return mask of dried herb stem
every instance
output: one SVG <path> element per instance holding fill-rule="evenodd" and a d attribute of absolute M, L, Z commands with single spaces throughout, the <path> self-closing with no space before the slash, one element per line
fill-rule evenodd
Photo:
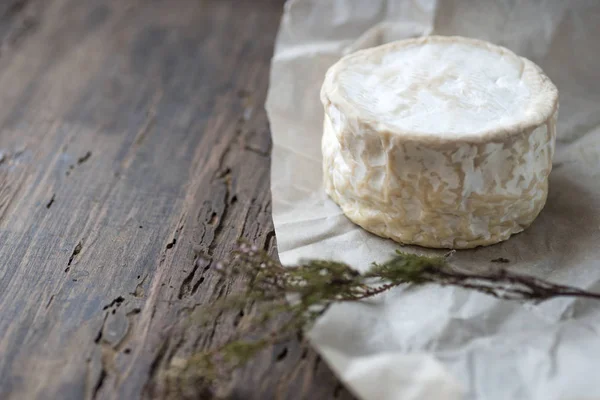
<path fill-rule="evenodd" d="M 600 299 L 600 293 L 589 292 L 578 288 L 552 283 L 532 276 L 515 273 L 502 268 L 492 270 L 486 274 L 462 271 L 451 267 L 448 261 L 451 252 L 444 257 L 427 257 L 398 252 L 388 262 L 372 265 L 368 272 L 361 274 L 346 263 L 323 260 L 308 260 L 296 266 L 284 267 L 280 262 L 256 247 L 242 242 L 229 258 L 218 264 L 218 270 L 225 275 L 240 275 L 246 278 L 248 283 L 245 291 L 216 302 L 208 309 L 202 310 L 204 324 L 212 324 L 217 316 L 228 310 L 238 310 L 252 304 L 253 312 L 243 316 L 237 327 L 236 333 L 224 344 L 191 357 L 175 375 L 179 380 L 191 379 L 196 382 L 200 379 L 209 382 L 228 378 L 232 371 L 241 366 L 260 352 L 274 345 L 302 336 L 333 303 L 359 301 L 378 295 L 400 285 L 407 284 L 414 285 L 433 284 L 458 287 L 476 291 L 501 299 L 528 301 L 543 301 L 560 297 L 573 297 Z"/>

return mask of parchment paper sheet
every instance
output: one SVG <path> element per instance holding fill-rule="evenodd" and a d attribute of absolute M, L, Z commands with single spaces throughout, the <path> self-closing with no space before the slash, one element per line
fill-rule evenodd
<path fill-rule="evenodd" d="M 600 1 L 594 0 L 299 0 L 287 2 L 274 53 L 267 106 L 274 142 L 272 165 L 273 215 L 282 262 L 291 264 L 302 258 L 320 257 L 346 261 L 360 268 L 389 258 L 398 245 L 365 232 L 347 220 L 336 205 L 325 197 L 321 188 L 321 139 L 322 109 L 318 94 L 326 69 L 346 52 L 403 38 L 430 34 L 459 35 L 484 39 L 509 48 L 539 64 L 560 89 L 560 105 L 557 149 L 550 181 L 550 193 L 545 209 L 529 229 L 500 245 L 457 253 L 452 261 L 464 268 L 483 269 L 492 267 L 490 260 L 501 256 L 510 259 L 510 268 L 558 282 L 600 292 Z M 313 343 L 350 389 L 362 399 L 600 399 L 600 301 L 559 299 L 535 305 L 497 300 L 479 293 L 432 286 L 393 290 L 366 303 L 340 305 L 331 309 L 311 333 Z M 433 250 L 403 248 L 427 254 Z"/>

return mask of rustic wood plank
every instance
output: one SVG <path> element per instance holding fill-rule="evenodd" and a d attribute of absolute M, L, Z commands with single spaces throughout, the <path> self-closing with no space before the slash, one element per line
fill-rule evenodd
<path fill-rule="evenodd" d="M 240 236 L 274 252 L 275 242 L 270 215 L 269 170 L 270 134 L 262 106 L 268 82 L 268 67 L 282 6 L 281 1 L 189 0 L 15 0 L 0 4 L 0 274 L 0 398 L 30 399 L 133 398 L 211 398 L 201 386 L 188 388 L 164 383 L 160 378 L 175 357 L 184 357 L 225 339 L 233 330 L 237 312 L 218 319 L 212 332 L 200 332 L 189 318 L 190 311 L 241 288 L 243 281 L 224 281 L 211 270 L 214 263 L 228 252 Z M 220 390 L 231 398 L 257 399 L 280 398 L 351 398 L 315 353 L 294 342 L 266 353 L 238 374 L 230 386 Z"/>

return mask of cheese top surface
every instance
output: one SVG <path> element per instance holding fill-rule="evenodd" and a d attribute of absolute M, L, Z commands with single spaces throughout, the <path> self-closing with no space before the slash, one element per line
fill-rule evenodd
<path fill-rule="evenodd" d="M 381 46 L 352 54 L 344 58 L 329 75 L 332 83 L 347 106 L 346 113 L 350 109 L 363 118 L 387 126 L 390 131 L 410 132 L 417 135 L 432 136 L 444 135 L 463 136 L 477 136 L 490 131 L 509 130 L 529 123 L 534 124 L 547 118 L 552 112 L 557 95 L 554 86 L 546 80 L 534 64 L 501 47 L 475 40 L 438 37 L 432 37 Z"/>

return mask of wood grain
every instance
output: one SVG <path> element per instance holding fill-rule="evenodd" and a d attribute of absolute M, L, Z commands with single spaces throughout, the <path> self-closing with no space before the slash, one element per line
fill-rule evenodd
<path fill-rule="evenodd" d="M 225 340 L 234 328 L 237 312 L 217 319 L 211 332 L 197 330 L 188 314 L 242 287 L 243 281 L 225 281 L 212 271 L 215 262 L 229 252 L 238 238 L 245 238 L 273 252 L 276 244 L 270 214 L 269 171 L 270 135 L 263 107 L 273 43 L 283 5 L 280 1 L 204 0 L 12 0 L 0 4 L 0 286 L 0 399 L 70 399 L 213 398 L 201 386 L 188 388 L 164 383 L 160 378 L 172 361 Z M 229 398 L 252 399 L 351 398 L 316 354 L 294 342 L 264 353 L 218 392 Z"/>

